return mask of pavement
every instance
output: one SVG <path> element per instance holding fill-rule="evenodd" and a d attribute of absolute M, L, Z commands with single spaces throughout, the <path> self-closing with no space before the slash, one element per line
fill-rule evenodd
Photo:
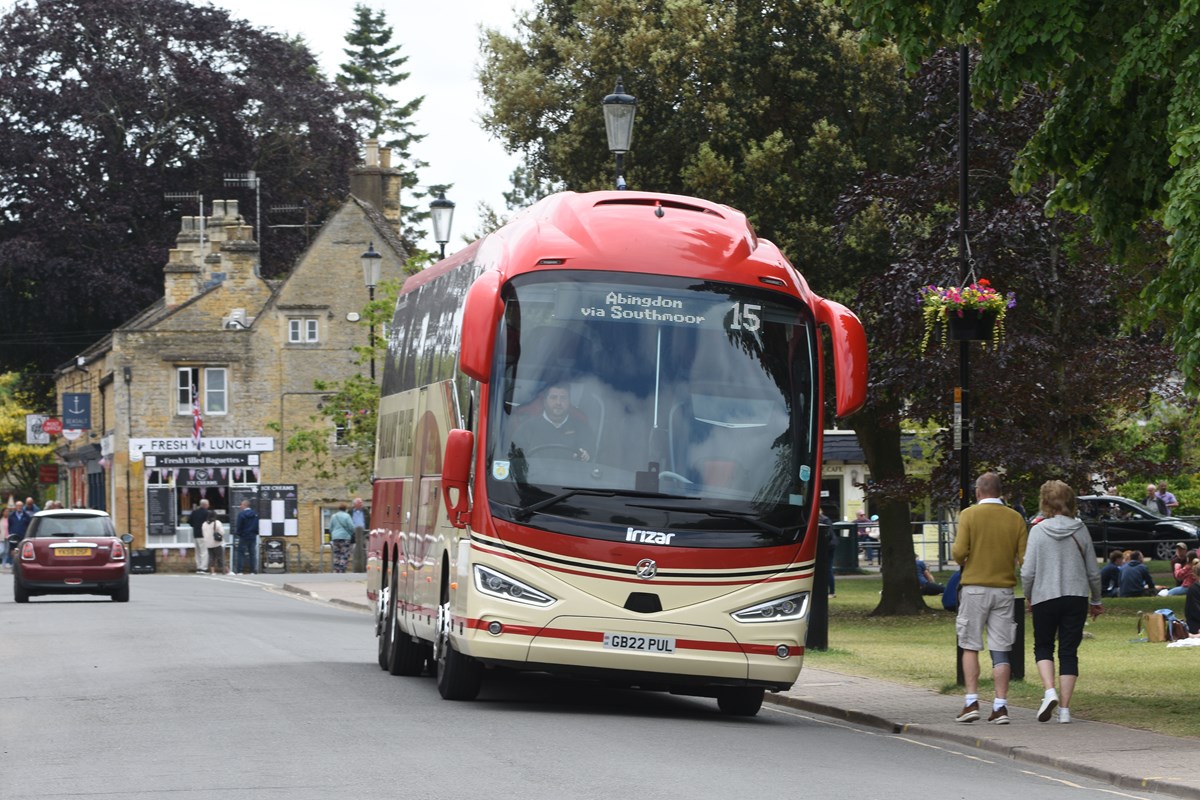
<path fill-rule="evenodd" d="M 964 725 L 953 721 L 963 705 L 962 695 L 945 695 L 924 689 L 804 666 L 797 683 L 787 692 L 767 694 L 767 701 L 859 725 L 976 748 L 1023 763 L 1053 768 L 1127 789 L 1200 799 L 1199 740 L 1175 737 L 1074 717 L 1070 725 L 1036 722 L 1036 708 L 1009 707 L 1011 725 L 992 725 L 985 721 L 990 711 L 990 697 L 981 702 L 982 720 Z M 246 576 L 250 579 L 265 579 L 289 592 L 365 613 L 374 613 L 366 597 L 366 581 L 359 575 L 302 574 L 282 576 Z"/>

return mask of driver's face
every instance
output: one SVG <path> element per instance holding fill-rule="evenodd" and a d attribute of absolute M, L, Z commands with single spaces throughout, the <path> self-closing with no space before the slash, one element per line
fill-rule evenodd
<path fill-rule="evenodd" d="M 553 421 L 557 423 L 565 419 L 568 413 L 570 406 L 569 392 L 564 388 L 554 387 L 547 392 L 544 403 L 546 415 Z"/>

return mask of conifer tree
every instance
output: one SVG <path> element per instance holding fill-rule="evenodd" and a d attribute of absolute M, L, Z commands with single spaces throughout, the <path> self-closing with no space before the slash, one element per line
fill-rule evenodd
<path fill-rule="evenodd" d="M 364 139 L 373 138 L 393 151 L 392 166 L 403 172 L 403 186 L 414 203 L 407 205 L 401 196 L 402 235 L 411 248 L 422 236 L 429 214 L 421 200 L 429 196 L 428 188 L 418 186 L 418 171 L 429 164 L 414 157 L 410 149 L 425 137 L 413 131 L 413 117 L 424 100 L 423 95 L 402 103 L 392 96 L 397 87 L 411 75 L 402 69 L 409 58 L 400 54 L 401 46 L 393 43 L 393 28 L 388 24 L 385 11 L 374 11 L 362 3 L 355 6 L 353 28 L 343 37 L 349 46 L 343 50 L 348 59 L 341 67 L 336 81 L 357 98 L 351 107 L 351 121 Z"/>

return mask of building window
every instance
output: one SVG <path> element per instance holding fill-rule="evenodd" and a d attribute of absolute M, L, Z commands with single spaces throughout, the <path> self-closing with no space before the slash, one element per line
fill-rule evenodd
<path fill-rule="evenodd" d="M 192 394 L 194 386 L 201 405 L 202 414 L 211 415 L 223 415 L 228 413 L 228 393 L 227 370 L 222 367 L 179 367 L 177 371 L 176 394 L 177 409 L 176 414 L 189 416 L 192 412 Z"/>
<path fill-rule="evenodd" d="M 314 343 L 318 341 L 318 320 L 315 318 L 289 318 L 288 323 L 288 339 L 289 343 Z"/>

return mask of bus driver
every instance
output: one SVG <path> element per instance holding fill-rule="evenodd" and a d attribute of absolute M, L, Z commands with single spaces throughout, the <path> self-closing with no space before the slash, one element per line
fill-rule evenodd
<path fill-rule="evenodd" d="M 542 403 L 542 413 L 534 415 L 518 427 L 513 436 L 513 446 L 527 458 L 539 455 L 563 458 L 569 457 L 584 462 L 590 461 L 591 455 L 588 449 L 594 441 L 594 434 L 580 412 L 572 413 L 569 390 L 565 383 L 555 383 L 546 388 Z"/>

